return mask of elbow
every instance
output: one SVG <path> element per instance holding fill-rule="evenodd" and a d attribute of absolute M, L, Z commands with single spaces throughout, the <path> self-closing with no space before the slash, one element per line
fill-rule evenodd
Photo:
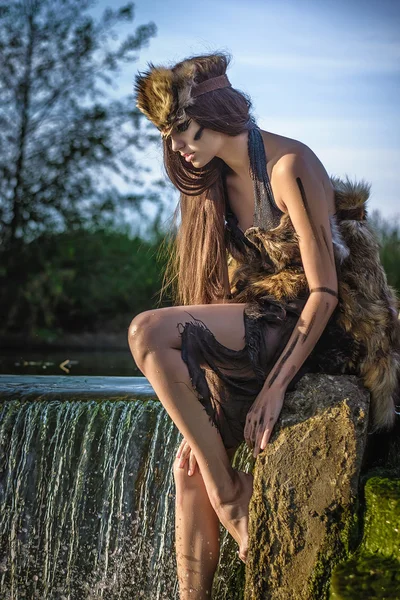
<path fill-rule="evenodd" d="M 329 294 L 329 301 L 327 297 L 326 298 L 328 306 L 329 304 L 329 309 L 328 309 L 331 316 L 333 314 L 339 303 L 339 298 L 338 293 L 337 291 L 335 296 Z"/>
<path fill-rule="evenodd" d="M 336 308 L 339 302 L 338 295 L 334 296 L 330 294 L 326 294 L 325 296 L 324 294 L 324 298 L 328 312 L 332 314 Z"/>
<path fill-rule="evenodd" d="M 338 293 L 337 288 L 324 286 L 318 286 L 310 289 L 310 298 L 314 296 L 314 302 L 317 302 L 317 304 L 323 305 L 325 309 L 325 313 L 330 315 L 333 314 L 339 303 L 339 297 Z"/>
<path fill-rule="evenodd" d="M 336 305 L 339 301 L 338 286 L 319 285 L 319 286 L 310 287 L 310 294 L 317 294 L 321 296 L 329 297 L 331 299 L 331 303 Z"/>

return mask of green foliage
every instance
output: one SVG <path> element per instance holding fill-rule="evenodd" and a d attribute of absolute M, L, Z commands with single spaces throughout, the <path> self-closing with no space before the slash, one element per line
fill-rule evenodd
<path fill-rule="evenodd" d="M 0 0 L 0 291 L 1 329 L 48 333 L 54 330 L 101 327 L 104 320 L 125 310 L 131 313 L 151 307 L 162 268 L 156 265 L 151 244 L 129 238 L 128 234 L 110 230 L 109 223 L 124 222 L 126 210 L 140 218 L 142 226 L 151 221 L 142 206 L 149 201 L 161 212 L 160 188 L 166 187 L 164 182 L 154 181 L 145 186 L 142 173 L 150 169 L 138 163 L 138 153 L 158 138 L 134 104 L 132 94 L 113 99 L 108 90 L 117 88 L 117 76 L 126 62 L 132 67 L 140 51 L 157 32 L 153 22 L 130 29 L 131 33 L 121 38 L 119 28 L 134 20 L 134 5 L 131 1 L 118 9 L 106 8 L 101 17 L 92 18 L 93 0 Z M 129 192 L 123 192 L 121 183 L 128 186 Z"/>
<path fill-rule="evenodd" d="M 80 227 L 87 221 L 100 225 L 106 216 L 117 214 L 127 207 L 137 210 L 145 200 L 154 199 L 150 190 L 143 191 L 144 182 L 139 174 L 147 168 L 138 164 L 135 152 L 142 150 L 155 137 L 140 125 L 144 118 L 135 106 L 131 95 L 112 100 L 108 93 L 109 86 L 114 86 L 122 64 L 136 62 L 139 51 L 157 31 L 154 23 L 141 25 L 123 40 L 118 40 L 118 25 L 133 22 L 135 6 L 131 2 L 116 10 L 107 8 L 97 23 L 88 12 L 93 6 L 92 0 L 37 0 L 30 2 L 19 0 L 0 1 L 0 243 L 14 249 L 19 240 L 30 241 L 44 232 L 67 230 Z M 129 186 L 129 192 L 124 194 L 116 183 L 119 179 Z"/>
<path fill-rule="evenodd" d="M 380 256 L 388 279 L 388 283 L 400 293 L 400 224 L 398 219 L 391 220 L 385 219 L 380 215 L 378 211 L 373 211 L 370 221 L 378 236 L 380 243 Z"/>
<path fill-rule="evenodd" d="M 2 323 L 3 331 L 24 331 L 36 335 L 43 331 L 63 332 L 104 331 L 119 331 L 128 327 L 131 318 L 140 312 L 156 307 L 165 265 L 156 257 L 161 241 L 161 234 L 157 232 L 153 242 L 131 236 L 126 230 L 114 228 L 82 228 L 72 232 L 43 235 L 26 245 L 22 246 L 18 255 L 14 254 L 13 261 L 23 267 L 22 286 L 18 280 L 8 281 L 6 304 L 11 307 L 8 320 Z"/>

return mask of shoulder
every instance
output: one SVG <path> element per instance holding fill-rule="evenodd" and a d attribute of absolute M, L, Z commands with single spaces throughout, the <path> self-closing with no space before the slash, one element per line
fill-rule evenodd
<path fill-rule="evenodd" d="M 284 179 L 285 177 L 289 177 L 297 172 L 301 172 L 303 174 L 308 173 L 312 176 L 318 176 L 317 169 L 317 163 L 319 160 L 315 154 L 309 147 L 302 143 L 297 141 L 296 144 L 286 150 L 278 159 L 274 167 L 274 173 L 277 180 Z"/>
<path fill-rule="evenodd" d="M 281 156 L 274 166 L 274 179 L 276 194 L 276 202 L 278 206 L 283 212 L 287 212 L 287 207 L 284 199 L 287 194 L 287 190 L 291 189 L 293 185 L 297 183 L 298 177 L 309 186 L 319 187 L 324 188 L 329 178 L 322 164 L 312 150 L 307 146 L 299 142 Z"/>

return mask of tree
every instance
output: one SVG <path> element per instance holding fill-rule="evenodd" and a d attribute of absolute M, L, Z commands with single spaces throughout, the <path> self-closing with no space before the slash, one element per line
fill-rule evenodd
<path fill-rule="evenodd" d="M 22 248 L 20 254 L 23 261 L 29 264 L 29 269 L 23 286 L 15 287 L 9 312 L 6 317 L 2 314 L 0 332 L 23 332 L 24 339 L 49 340 L 62 336 L 64 332 L 108 331 L 117 333 L 126 331 L 130 321 L 139 312 L 155 308 L 165 266 L 164 258 L 157 260 L 157 255 L 163 236 L 161 232 L 150 241 L 133 235 L 127 226 L 95 228 L 88 225 L 83 229 L 52 234 L 43 234 Z M 171 305 L 168 299 L 165 305 Z"/>
<path fill-rule="evenodd" d="M 369 218 L 370 222 L 374 229 L 378 237 L 380 244 L 380 257 L 388 279 L 389 284 L 397 290 L 400 295 L 400 222 L 398 217 L 387 219 L 383 217 L 378 210 L 374 210 Z"/>
<path fill-rule="evenodd" d="M 144 186 L 135 152 L 142 149 L 154 138 L 130 96 L 115 100 L 107 92 L 122 64 L 137 61 L 138 51 L 157 33 L 154 23 L 138 26 L 133 34 L 118 44 L 115 28 L 119 23 L 133 21 L 135 4 L 129 3 L 117 10 L 107 8 L 97 23 L 87 11 L 96 3 L 88 0 L 0 0 L 0 242 L 8 256 L 23 241 L 30 241 L 43 232 L 79 228 L 87 219 L 96 225 L 122 207 L 130 206 L 140 211 L 143 200 L 159 200 L 155 188 L 142 192 L 123 193 L 111 182 L 111 175 L 116 174 L 133 187 L 140 188 Z"/>

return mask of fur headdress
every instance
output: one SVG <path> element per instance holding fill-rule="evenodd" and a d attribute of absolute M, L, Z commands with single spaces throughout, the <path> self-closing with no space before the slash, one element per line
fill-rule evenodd
<path fill-rule="evenodd" d="M 215 76 L 205 73 L 197 61 L 186 60 L 172 68 L 158 67 L 149 62 L 147 72 L 137 74 L 135 81 L 135 92 L 137 100 L 136 105 L 157 128 L 166 136 L 170 133 L 175 124 L 182 122 L 187 119 L 185 109 L 189 106 L 193 105 L 197 96 L 224 87 L 231 87 L 230 82 L 225 74 Z M 213 61 L 220 60 L 217 54 L 215 58 L 211 56 L 206 59 L 211 68 Z"/>

